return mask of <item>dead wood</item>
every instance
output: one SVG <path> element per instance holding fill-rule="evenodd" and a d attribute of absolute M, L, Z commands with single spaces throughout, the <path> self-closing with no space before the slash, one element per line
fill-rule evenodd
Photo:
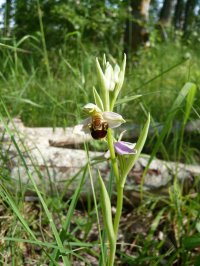
<path fill-rule="evenodd" d="M 4 126 L 0 125 L 1 148 L 2 152 L 1 164 L 9 170 L 11 178 L 16 181 L 21 180 L 22 183 L 28 186 L 31 184 L 26 167 L 27 166 L 29 173 L 34 177 L 35 181 L 48 191 L 58 189 L 65 191 L 67 196 L 72 195 L 83 173 L 84 167 L 88 165 L 88 160 L 86 151 L 78 149 L 62 148 L 68 145 L 81 143 L 90 140 L 90 136 L 83 137 L 73 133 L 73 128 L 68 128 L 64 129 L 60 128 L 50 129 L 52 128 L 35 128 L 25 127 L 19 119 L 14 119 L 13 124 L 9 124 L 10 131 L 19 148 L 20 152 L 23 156 L 26 166 L 23 163 L 11 137 L 5 130 Z M 200 166 L 188 165 L 174 162 L 170 162 L 154 159 L 151 163 L 149 167 L 143 183 L 143 190 L 148 191 L 160 191 L 163 187 L 165 191 L 172 182 L 175 175 L 179 181 L 191 184 L 194 182 L 194 178 L 200 176 Z M 125 194 L 130 200 L 137 195 L 142 181 L 143 172 L 148 163 L 149 157 L 144 155 L 139 158 L 127 179 L 125 187 Z M 89 152 L 90 160 L 92 164 L 92 174 L 95 187 L 98 188 L 98 182 L 96 182 L 97 170 L 99 168 L 104 179 L 108 181 L 110 176 L 109 162 L 105 160 L 102 152 Z M 91 192 L 90 178 L 87 176 L 81 195 L 85 195 Z M 54 146 L 55 143 L 61 144 Z"/>

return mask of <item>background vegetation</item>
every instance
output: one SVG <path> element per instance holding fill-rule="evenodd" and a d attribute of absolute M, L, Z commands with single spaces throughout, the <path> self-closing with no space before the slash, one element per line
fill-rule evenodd
<path fill-rule="evenodd" d="M 141 126 L 146 119 L 146 113 L 150 111 L 152 118 L 152 133 L 144 151 L 151 154 L 155 145 L 159 140 L 159 132 L 170 116 L 170 108 L 186 82 L 193 82 L 198 86 L 187 122 L 200 119 L 200 92 L 199 88 L 200 74 L 200 2 L 196 0 L 131 0 L 127 1 L 117 0 L 96 1 L 92 0 L 73 1 L 41 0 L 5 0 L 1 7 L 2 20 L 0 32 L 0 97 L 12 117 L 19 116 L 27 126 L 72 126 L 82 119 L 81 107 L 88 102 L 93 102 L 92 89 L 94 85 L 98 88 L 94 63 L 96 57 L 102 58 L 104 52 L 112 63 L 121 61 L 125 51 L 128 58 L 125 83 L 122 93 L 123 98 L 139 94 L 143 96 L 135 101 L 119 106 L 119 110 L 128 121 L 130 136 L 134 125 Z M 148 217 L 148 230 L 144 233 L 146 238 L 145 243 L 142 234 L 132 232 L 138 246 L 142 247 L 127 253 L 126 248 L 118 251 L 119 265 L 168 265 L 192 265 L 200 259 L 197 255 L 199 241 L 199 198 L 198 193 L 193 197 L 182 194 L 182 189 L 173 184 L 167 200 L 160 196 L 159 201 L 153 196 L 130 212 L 133 220 L 137 217 Z M 0 248 L 3 265 L 44 265 L 49 263 L 49 250 L 54 249 L 46 243 L 52 240 L 48 217 L 43 212 L 40 202 L 36 204 L 24 202 L 24 192 L 11 194 L 6 190 L 5 176 L 9 175 L 4 166 L 5 157 L 1 156 L 1 164 L 3 184 L 1 195 L 0 213 L 7 218 L 0 221 L 0 232 L 3 243 Z M 160 158 L 188 163 L 199 163 L 200 156 L 199 132 L 197 126 L 193 133 L 184 133 L 187 105 L 185 100 L 178 108 L 155 154 Z M 86 240 L 92 244 L 89 233 L 94 224 L 95 210 L 88 204 L 83 215 L 72 222 L 73 228 L 68 237 L 75 242 L 82 241 L 82 249 Z M 57 228 L 61 228 L 70 204 L 57 195 L 49 198 L 45 197 L 45 204 L 55 216 Z M 25 245 L 17 243 L 17 238 L 29 239 L 29 235 L 23 219 L 25 219 L 31 230 L 38 235 L 45 234 L 45 249 L 37 242 L 38 249 L 31 243 Z M 165 234 L 168 242 L 158 240 L 159 227 Z M 193 234 L 198 245 L 193 247 L 191 243 L 186 237 Z M 84 238 L 80 240 L 74 232 L 80 230 L 84 231 Z M 85 249 L 92 257 L 98 256 L 96 251 L 90 251 L 86 244 Z M 93 265 L 90 258 L 85 260 L 86 265 Z M 1 115 L 6 116 L 5 109 L 1 106 Z M 37 222 L 39 218 L 42 227 L 38 228 Z M 4 236 L 13 238 L 5 240 Z M 80 251 L 80 259 L 84 261 Z M 11 262 L 9 254 L 13 254 Z M 169 259 L 167 251 L 171 255 Z"/>

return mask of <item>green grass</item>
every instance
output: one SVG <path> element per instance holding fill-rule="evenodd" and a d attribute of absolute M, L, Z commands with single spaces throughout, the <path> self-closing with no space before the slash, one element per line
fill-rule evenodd
<path fill-rule="evenodd" d="M 66 265 L 76 261 L 91 265 L 94 258 L 98 261 L 99 252 L 106 249 L 106 237 L 104 231 L 101 238 L 98 233 L 92 233 L 102 230 L 101 215 L 96 223 L 99 208 L 97 196 L 93 189 L 93 197 L 89 195 L 87 201 L 82 202 L 79 197 L 82 185 L 87 175 L 88 165 L 79 174 L 80 182 L 72 197 L 66 200 L 63 194 L 53 189 L 50 196 L 45 189 L 45 184 L 38 186 L 35 182 L 23 157 L 23 151 L 19 146 L 11 132 L 5 125 L 8 134 L 17 151 L 22 165 L 31 181 L 29 189 L 37 195 L 37 199 L 34 203 L 25 201 L 27 186 L 19 182 L 14 183 L 10 178 L 8 164 L 8 154 L 1 152 L 0 163 L 0 265 L 57 265 L 63 259 Z M 146 114 L 150 111 L 153 133 L 149 138 L 145 150 L 151 155 L 156 155 L 164 159 L 195 163 L 200 162 L 199 143 L 199 134 L 195 133 L 191 137 L 184 133 L 186 122 L 200 118 L 200 92 L 199 87 L 200 77 L 199 64 L 200 48 L 189 44 L 182 47 L 179 41 L 158 44 L 150 49 L 141 50 L 138 58 L 129 58 L 125 84 L 121 97 L 133 100 L 129 102 L 122 101 L 115 109 L 122 113 L 130 126 L 134 123 L 142 127 L 146 118 Z M 6 120 L 19 115 L 26 126 L 40 126 L 61 127 L 72 126 L 82 120 L 84 115 L 81 111 L 81 107 L 88 102 L 93 102 L 92 93 L 93 86 L 98 87 L 94 64 L 96 56 L 101 57 L 104 49 L 100 47 L 87 49 L 81 46 L 75 51 L 68 51 L 66 47 L 57 51 L 46 51 L 44 40 L 40 49 L 40 41 L 35 37 L 27 36 L 17 43 L 13 40 L 5 40 L 0 51 L 2 58 L 0 65 L 0 92 L 2 103 L 0 107 L 1 120 L 4 124 Z M 199 234 L 199 205 L 200 199 L 198 191 L 198 176 L 187 194 L 175 178 L 169 189 L 169 196 L 161 195 L 147 195 L 144 191 L 144 197 L 140 205 L 133 204 L 124 208 L 123 219 L 120 230 L 123 234 L 117 249 L 117 260 L 123 265 L 173 265 L 177 260 L 180 265 L 193 265 L 198 262 Z M 188 90 L 184 85 L 188 82 L 196 83 L 197 89 Z M 175 122 L 179 123 L 179 131 L 171 131 Z M 154 127 L 157 123 L 164 126 L 161 132 Z M 102 145 L 97 144 L 95 148 L 101 149 Z M 135 95 L 143 95 L 134 100 Z M 9 189 L 16 185 L 16 190 Z M 184 96 L 179 93 L 185 91 Z M 100 260 L 103 264 L 104 257 Z M 44 58 L 48 59 L 48 65 Z"/>

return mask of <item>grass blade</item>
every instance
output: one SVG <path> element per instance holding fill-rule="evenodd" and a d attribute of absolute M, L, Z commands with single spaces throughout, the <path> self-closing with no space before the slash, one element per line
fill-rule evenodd
<path fill-rule="evenodd" d="M 66 234 L 69 228 L 70 222 L 75 208 L 82 188 L 83 184 L 84 183 L 87 171 L 88 165 L 86 165 L 84 169 L 84 171 L 79 183 L 74 193 L 68 210 L 65 222 L 63 226 L 62 227 L 62 231 L 60 233 L 60 238 L 62 242 L 65 240 Z M 59 251 L 57 250 L 56 249 L 52 255 L 55 260 L 59 255 Z M 49 264 L 51 265 L 53 266 L 53 264 Z"/>
<path fill-rule="evenodd" d="M 27 165 L 22 153 L 21 152 L 19 147 L 12 132 L 11 131 L 8 127 L 3 118 L 1 114 L 0 115 L 0 120 L 2 123 L 6 131 L 15 147 L 23 165 L 24 165 L 26 172 L 33 185 L 34 188 L 39 198 L 42 205 L 47 216 L 53 233 L 56 240 L 57 244 L 60 249 L 64 249 L 63 245 L 56 227 L 55 223 L 54 223 L 52 215 L 48 209 L 48 208 L 40 192 L 32 175 L 29 170 L 28 165 Z M 3 102 L 1 102 L 2 105 L 6 114 L 9 119 L 9 120 L 12 124 L 12 120 Z M 66 256 L 62 256 L 63 260 L 63 261 L 67 266 L 70 265 L 68 258 Z M 16 132 L 18 132 L 17 131 L 14 124 L 13 125 Z"/>
<path fill-rule="evenodd" d="M 15 203 L 12 198 L 3 186 L 1 184 L 0 188 L 1 187 L 0 191 L 0 195 L 7 203 L 11 208 L 15 214 L 18 218 L 22 225 L 26 230 L 31 237 L 36 241 L 37 241 L 37 239 L 32 231 L 23 217 L 19 211 Z"/>
<path fill-rule="evenodd" d="M 181 90 L 179 94 L 173 104 L 170 110 L 167 118 L 163 128 L 155 145 L 153 149 L 147 166 L 145 170 L 149 168 L 148 167 L 156 154 L 164 138 L 167 135 L 168 131 L 169 126 L 170 128 L 171 122 L 172 122 L 176 112 L 179 108 L 189 92 L 190 92 L 190 90 L 194 88 L 194 84 L 192 83 L 186 83 L 184 87 Z M 146 175 L 146 172 L 145 173 Z"/>

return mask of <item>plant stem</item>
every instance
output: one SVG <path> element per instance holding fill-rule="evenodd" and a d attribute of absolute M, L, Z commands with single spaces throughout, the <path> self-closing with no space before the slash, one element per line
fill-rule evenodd
<path fill-rule="evenodd" d="M 115 255 L 116 251 L 116 245 L 118 232 L 119 224 L 121 216 L 123 203 L 123 186 L 121 181 L 120 180 L 119 171 L 114 149 L 112 132 L 111 129 L 108 129 L 107 137 L 108 145 L 110 152 L 111 161 L 114 173 L 116 178 L 117 198 L 116 212 L 114 222 L 114 231 L 115 237 L 114 242 L 112 245 L 110 242 L 110 251 L 108 263 L 108 266 L 113 266 L 114 264 Z"/>
<path fill-rule="evenodd" d="M 119 224 L 121 216 L 123 204 L 123 186 L 120 185 L 122 184 L 118 184 L 117 191 L 117 199 L 116 212 L 114 222 L 114 232 L 116 237 L 116 241 L 117 239 Z"/>
<path fill-rule="evenodd" d="M 114 222 L 114 227 L 115 239 L 113 245 L 111 242 L 110 245 L 110 251 L 109 258 L 107 266 L 113 266 L 114 264 L 115 255 L 116 251 L 116 247 L 118 232 L 119 224 L 121 216 L 123 203 L 123 187 L 122 187 L 119 182 L 117 189 L 117 201 L 116 212 Z"/>
<path fill-rule="evenodd" d="M 108 266 L 113 266 L 114 264 L 115 255 L 116 249 L 116 240 L 115 238 L 115 243 L 112 245 L 110 245 L 110 250 L 109 259 L 107 265 Z"/>
<path fill-rule="evenodd" d="M 116 179 L 116 183 L 118 187 L 119 179 L 119 172 L 116 158 L 115 153 L 113 142 L 113 138 L 111 129 L 109 128 L 107 133 L 107 137 L 108 145 L 110 152 L 110 156 L 113 169 Z"/>

